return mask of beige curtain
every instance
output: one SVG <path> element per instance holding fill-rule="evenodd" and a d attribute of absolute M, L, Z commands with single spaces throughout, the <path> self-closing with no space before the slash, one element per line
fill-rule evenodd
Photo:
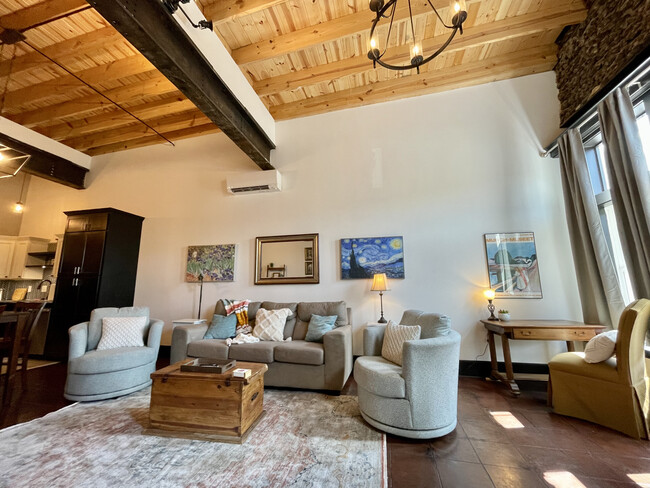
<path fill-rule="evenodd" d="M 585 323 L 600 324 L 613 328 L 617 324 L 624 305 L 613 262 L 607 244 L 590 179 L 580 132 L 576 129 L 570 129 L 558 141 L 566 213 L 582 308 Z"/>
<path fill-rule="evenodd" d="M 610 177 L 610 189 L 623 251 L 633 289 L 637 298 L 650 298 L 650 178 L 633 107 L 627 90 L 618 88 L 599 105 L 598 110 L 602 133 L 607 153 L 606 163 Z"/>

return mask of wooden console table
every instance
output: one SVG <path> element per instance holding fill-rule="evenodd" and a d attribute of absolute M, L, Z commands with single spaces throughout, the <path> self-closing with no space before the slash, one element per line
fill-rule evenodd
<path fill-rule="evenodd" d="M 481 320 L 488 332 L 488 339 L 491 363 L 491 378 L 505 383 L 516 396 L 520 394 L 519 388 L 514 379 L 509 343 L 509 339 L 524 340 L 566 340 L 568 351 L 575 351 L 573 341 L 588 341 L 593 337 L 604 330 L 606 326 L 598 325 L 587 325 L 580 322 L 556 320 L 517 320 L 505 322 L 501 321 Z M 499 334 L 501 338 L 506 372 L 505 378 L 498 370 L 494 334 Z"/>

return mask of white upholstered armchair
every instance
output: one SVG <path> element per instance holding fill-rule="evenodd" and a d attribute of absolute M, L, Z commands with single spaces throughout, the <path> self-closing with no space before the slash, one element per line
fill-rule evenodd
<path fill-rule="evenodd" d="M 386 432 L 409 438 L 433 438 L 442 436 L 454 430 L 457 422 L 458 371 L 461 338 L 457 332 L 450 329 L 450 318 L 444 315 L 406 310 L 401 321 L 401 325 L 419 325 L 421 329 L 420 340 L 405 341 L 403 348 L 403 365 L 399 366 L 383 358 L 381 353 L 386 325 L 368 325 L 364 331 L 364 356 L 358 358 L 354 367 L 354 377 L 358 387 L 359 408 L 363 417 L 370 425 Z"/>

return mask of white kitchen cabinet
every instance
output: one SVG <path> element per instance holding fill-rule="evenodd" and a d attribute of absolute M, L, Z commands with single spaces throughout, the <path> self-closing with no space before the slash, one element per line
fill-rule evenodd
<path fill-rule="evenodd" d="M 7 236 L 0 236 L 0 279 L 7 278 L 10 276 L 12 262 L 13 258 L 15 243 L 15 237 Z"/>
<path fill-rule="evenodd" d="M 31 252 L 40 252 L 47 251 L 48 239 L 29 237 L 0 236 L 0 277 L 10 279 L 43 279 L 43 270 L 38 261 L 28 255 Z"/>

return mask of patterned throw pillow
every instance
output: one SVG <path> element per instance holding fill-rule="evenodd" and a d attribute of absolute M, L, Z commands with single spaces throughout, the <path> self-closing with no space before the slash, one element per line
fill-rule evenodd
<path fill-rule="evenodd" d="M 241 333 L 246 334 L 251 332 L 251 328 L 248 323 L 248 306 L 251 300 L 232 300 L 222 299 L 227 316 L 233 314 L 235 314 L 237 318 L 236 336 Z"/>
<path fill-rule="evenodd" d="M 422 328 L 418 325 L 411 326 L 396 324 L 390 319 L 386 328 L 381 354 L 383 358 L 402 366 L 403 345 L 405 341 L 412 340 L 419 340 Z"/>
<path fill-rule="evenodd" d="M 274 310 L 268 310 L 260 308 L 256 313 L 255 324 L 252 335 L 259 338 L 262 341 L 284 341 L 284 328 L 287 318 L 292 313 L 290 309 L 286 308 Z"/>
<path fill-rule="evenodd" d="M 606 360 L 613 356 L 615 352 L 618 330 L 611 330 L 597 335 L 590 340 L 588 342 L 584 350 L 584 358 L 587 363 L 598 363 Z"/>
<path fill-rule="evenodd" d="M 147 317 L 142 316 L 138 317 L 106 317 L 102 319 L 102 334 L 96 350 L 104 350 L 125 347 L 143 347 L 144 343 L 143 338 L 144 334 L 144 330 L 148 323 Z"/>
<path fill-rule="evenodd" d="M 203 337 L 205 339 L 226 339 L 235 337 L 236 331 L 237 320 L 235 315 L 224 316 L 216 314 L 214 314 L 211 324 Z"/>

